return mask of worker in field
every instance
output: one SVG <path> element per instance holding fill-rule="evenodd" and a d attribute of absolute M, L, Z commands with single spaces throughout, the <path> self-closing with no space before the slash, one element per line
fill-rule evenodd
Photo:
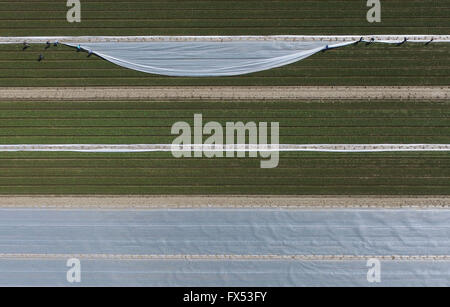
<path fill-rule="evenodd" d="M 361 42 L 363 41 L 363 37 L 359 37 L 361 38 L 359 40 L 355 42 L 355 45 L 357 45 Z"/>
<path fill-rule="evenodd" d="M 320 51 L 324 52 L 330 49 L 328 45 L 326 45 L 326 47 Z"/>
<path fill-rule="evenodd" d="M 397 44 L 397 46 L 400 46 L 407 42 L 407 38 L 405 37 L 403 41 Z"/>
<path fill-rule="evenodd" d="M 43 54 L 40 54 L 38 58 L 38 62 L 41 62 L 44 58 Z"/>
<path fill-rule="evenodd" d="M 371 44 L 375 41 L 375 38 L 371 38 L 370 41 L 366 42 L 366 46 L 370 45 Z"/>
<path fill-rule="evenodd" d="M 30 45 L 28 43 L 24 42 L 23 45 L 22 51 L 23 49 L 23 51 L 30 47 Z"/>

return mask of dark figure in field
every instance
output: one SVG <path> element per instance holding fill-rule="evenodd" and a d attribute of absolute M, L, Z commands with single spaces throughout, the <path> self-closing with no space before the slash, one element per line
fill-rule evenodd
<path fill-rule="evenodd" d="M 22 51 L 23 49 L 23 51 L 30 47 L 30 45 L 28 43 L 24 42 L 23 45 Z"/>
<path fill-rule="evenodd" d="M 397 44 L 397 46 L 400 46 L 407 42 L 407 38 L 405 37 L 403 41 Z"/>
<path fill-rule="evenodd" d="M 355 44 L 356 45 L 357 45 L 361 42 L 363 41 L 363 37 L 362 37 L 358 40 L 360 41 L 356 41 Z"/>
<path fill-rule="evenodd" d="M 57 41 L 55 41 L 53 45 L 56 47 L 58 46 L 59 42 Z"/>
<path fill-rule="evenodd" d="M 77 48 L 77 52 L 83 51 L 82 50 L 81 45 L 79 45 L 75 48 Z"/>
<path fill-rule="evenodd" d="M 93 54 L 92 50 L 89 50 L 88 53 L 87 57 L 89 57 Z"/>
<path fill-rule="evenodd" d="M 369 42 L 366 42 L 366 46 L 367 46 L 373 43 L 375 40 L 374 38 L 371 38 Z"/>
<path fill-rule="evenodd" d="M 45 49 L 49 49 L 51 47 L 51 43 L 48 41 L 47 40 Z"/>
<path fill-rule="evenodd" d="M 38 58 L 38 62 L 41 62 L 44 58 L 44 57 L 41 53 Z"/>

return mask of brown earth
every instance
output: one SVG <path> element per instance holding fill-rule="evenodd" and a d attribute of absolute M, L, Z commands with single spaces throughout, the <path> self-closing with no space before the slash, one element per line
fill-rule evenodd
<path fill-rule="evenodd" d="M 324 86 L 320 87 L 314 86 L 298 86 L 274 87 L 268 86 L 254 87 L 244 86 L 240 87 L 234 86 L 173 87 L 75 87 L 63 88 L 53 87 L 43 88 L 39 87 L 33 88 L 0 88 L 0 100 L 118 100 L 127 99 L 166 100 L 170 99 L 195 100 L 201 99 L 220 100 L 268 100 L 272 99 L 281 100 L 315 99 L 324 100 L 349 99 L 369 99 L 373 100 L 388 99 L 410 99 L 435 100 L 450 99 L 450 87 L 443 86 L 429 87 L 388 87 L 378 86 L 370 87 Z"/>
<path fill-rule="evenodd" d="M 96 209 L 100 208 L 115 209 L 146 209 L 169 208 L 242 208 L 312 208 L 431 208 L 450 208 L 450 196 L 439 196 L 421 197 L 405 196 L 401 197 L 365 196 L 352 197 L 348 196 L 343 197 L 333 196 L 303 196 L 299 197 L 293 196 L 187 196 L 180 195 L 176 196 L 67 196 L 12 196 L 0 196 L 0 208 L 49 208 L 66 209 L 75 208 Z"/>

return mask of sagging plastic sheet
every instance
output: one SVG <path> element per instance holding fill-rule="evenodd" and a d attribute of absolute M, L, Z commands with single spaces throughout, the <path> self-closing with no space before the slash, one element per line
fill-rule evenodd
<path fill-rule="evenodd" d="M 286 65 L 302 60 L 320 51 L 348 45 L 355 42 L 309 41 L 282 41 L 278 40 L 256 41 L 246 40 L 248 41 L 191 41 L 115 42 L 87 43 L 77 44 L 66 44 L 73 47 L 77 47 L 93 53 L 117 65 L 142 72 L 170 76 L 206 77 L 217 76 L 229 76 L 240 75 L 262 71 Z"/>

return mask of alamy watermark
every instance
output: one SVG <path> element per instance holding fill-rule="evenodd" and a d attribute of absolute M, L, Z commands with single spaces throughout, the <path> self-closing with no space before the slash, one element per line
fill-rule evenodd
<path fill-rule="evenodd" d="M 70 9 L 67 11 L 66 18 L 69 23 L 75 23 L 73 22 L 80 23 L 81 21 L 81 4 L 80 0 L 67 0 L 66 6 Z M 366 6 L 370 8 L 366 15 L 367 21 L 370 23 L 378 22 L 377 23 L 381 22 L 381 4 L 380 0 L 367 0 Z"/>
<path fill-rule="evenodd" d="M 255 158 L 259 156 L 262 159 L 260 163 L 260 168 L 274 168 L 278 166 L 279 160 L 279 122 L 270 122 L 270 142 L 269 144 L 268 122 L 259 122 L 258 124 L 254 122 L 227 122 L 224 128 L 219 122 L 211 121 L 203 124 L 203 118 L 202 114 L 194 114 L 194 125 L 193 129 L 189 123 L 182 121 L 177 122 L 171 127 L 171 135 L 178 135 L 171 144 L 171 151 L 173 156 L 177 158 L 190 157 L 222 158 L 223 157 L 232 158 L 236 156 L 240 158 L 246 157 L 247 152 L 249 157 Z M 206 140 L 203 139 L 207 136 Z"/>
<path fill-rule="evenodd" d="M 70 8 L 67 12 L 66 17 L 66 18 L 69 23 L 73 23 L 75 22 L 80 23 L 81 21 L 81 5 L 80 0 L 68 0 L 66 4 L 66 6 Z"/>
<path fill-rule="evenodd" d="M 367 273 L 367 281 L 370 283 L 380 283 L 381 281 L 381 263 L 379 259 L 375 258 L 369 258 L 366 265 L 369 269 Z"/>
<path fill-rule="evenodd" d="M 71 258 L 67 260 L 66 265 L 66 266 L 70 268 L 67 272 L 66 276 L 67 282 L 72 283 L 80 283 L 81 281 L 81 263 L 79 259 L 75 258 Z"/>
<path fill-rule="evenodd" d="M 367 13 L 366 17 L 368 22 L 371 23 L 377 22 L 377 23 L 381 22 L 381 5 L 380 0 L 368 0 L 367 3 L 367 7 L 371 7 L 370 8 Z"/>

